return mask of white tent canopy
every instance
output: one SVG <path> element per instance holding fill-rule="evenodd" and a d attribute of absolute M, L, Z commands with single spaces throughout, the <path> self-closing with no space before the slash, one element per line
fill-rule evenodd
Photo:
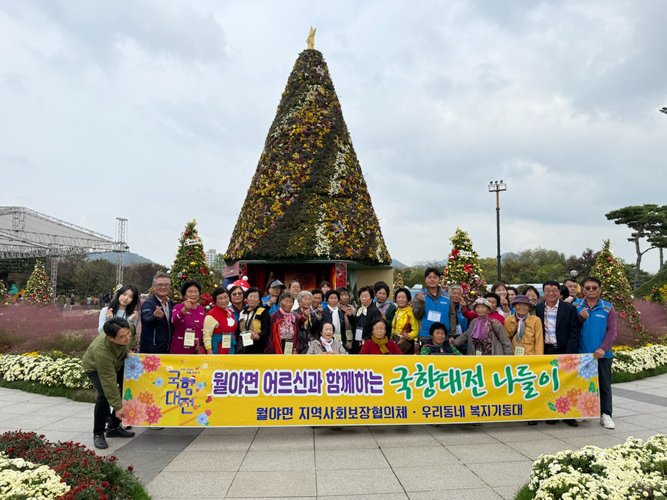
<path fill-rule="evenodd" d="M 29 209 L 24 207 L 0 207 L 0 259 L 47 257 L 55 257 L 76 254 L 85 254 L 97 252 L 126 251 L 126 243 L 117 241 L 110 237 Z"/>

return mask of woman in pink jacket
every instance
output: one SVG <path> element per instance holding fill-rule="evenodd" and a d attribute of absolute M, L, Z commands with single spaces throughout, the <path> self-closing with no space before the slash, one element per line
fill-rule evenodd
<path fill-rule="evenodd" d="M 174 326 L 174 332 L 170 344 L 170 354 L 197 354 L 198 347 L 203 345 L 203 328 L 206 311 L 199 303 L 201 288 L 200 284 L 195 281 L 186 281 L 181 288 L 181 294 L 183 297 L 183 303 L 174 306 L 171 319 Z"/>

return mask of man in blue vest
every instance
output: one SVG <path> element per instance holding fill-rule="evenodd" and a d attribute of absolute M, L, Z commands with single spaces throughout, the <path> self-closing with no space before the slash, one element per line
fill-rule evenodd
<path fill-rule="evenodd" d="M 575 302 L 581 327 L 579 341 L 579 353 L 592 353 L 598 361 L 598 370 L 601 413 L 600 423 L 607 429 L 616 429 L 612 417 L 611 370 L 613 358 L 612 346 L 617 334 L 615 310 L 611 304 L 600 299 L 601 291 L 601 281 L 595 277 L 586 277 L 582 283 L 584 298 Z"/>
<path fill-rule="evenodd" d="M 450 308 L 450 302 L 449 295 L 439 286 L 441 275 L 440 270 L 432 266 L 425 269 L 425 285 L 426 293 L 420 291 L 414 298 L 411 303 L 415 317 L 420 321 L 419 339 L 420 345 L 425 342 L 431 342 L 431 337 L 429 333 L 430 327 L 434 322 L 439 322 L 444 324 L 447 328 L 446 333 L 450 333 L 450 325 L 456 325 L 456 311 Z"/>

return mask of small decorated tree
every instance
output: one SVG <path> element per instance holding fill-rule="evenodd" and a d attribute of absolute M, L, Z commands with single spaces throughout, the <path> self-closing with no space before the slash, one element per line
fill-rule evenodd
<path fill-rule="evenodd" d="M 27 283 L 25 291 L 24 299 L 28 304 L 45 306 L 46 305 L 51 305 L 53 301 L 51 286 L 49 278 L 46 273 L 43 261 L 37 260 L 33 271 Z"/>
<path fill-rule="evenodd" d="M 478 255 L 473 249 L 472 242 L 468 234 L 459 228 L 457 228 L 455 234 L 450 240 L 452 242 L 453 248 L 448 257 L 447 265 L 441 281 L 441 285 L 445 290 L 449 285 L 458 284 L 462 285 L 464 292 L 464 296 L 468 302 L 473 301 L 486 293 L 487 289 L 487 284 L 483 277 Z"/>
<path fill-rule="evenodd" d="M 631 288 L 626 278 L 623 266 L 613 255 L 610 249 L 610 240 L 605 240 L 601 251 L 592 270 L 592 275 L 597 277 L 601 280 L 602 286 L 601 298 L 613 305 L 620 320 L 625 323 L 632 333 L 635 341 L 640 344 L 648 343 L 649 337 L 639 313 L 635 307 Z"/>
<path fill-rule="evenodd" d="M 204 251 L 203 241 L 198 235 L 196 227 L 196 220 L 189 221 L 179 239 L 179 248 L 173 265 L 170 273 L 172 284 L 172 299 L 180 301 L 181 297 L 180 292 L 181 285 L 188 280 L 194 280 L 200 283 L 202 291 L 202 295 L 212 293 L 214 286 L 212 272 L 209 268 Z"/>
<path fill-rule="evenodd" d="M 0 308 L 4 307 L 4 306 L 8 305 L 9 301 L 9 297 L 8 295 L 7 288 L 5 285 L 4 281 L 0 279 Z"/>
<path fill-rule="evenodd" d="M 405 287 L 404 281 L 401 272 L 397 272 L 396 279 L 394 285 L 394 291 L 399 289 Z"/>

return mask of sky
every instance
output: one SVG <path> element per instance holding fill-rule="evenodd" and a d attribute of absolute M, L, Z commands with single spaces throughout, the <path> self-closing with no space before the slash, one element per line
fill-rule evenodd
<path fill-rule="evenodd" d="M 588 247 L 598 250 L 610 238 L 615 255 L 634 263 L 634 245 L 627 241 L 630 230 L 605 219 L 605 213 L 624 206 L 667 202 L 667 116 L 657 111 L 667 104 L 667 1 L 503 1 L 230 1 L 120 0 L 112 2 L 76 0 L 5 0 L 0 5 L 0 152 L 1 206 L 24 206 L 113 237 L 116 217 L 127 217 L 129 250 L 170 267 L 185 223 L 195 218 L 206 248 L 225 252 L 294 61 L 305 47 L 310 25 L 317 28 L 315 46 L 325 57 L 391 256 L 406 264 L 446 259 L 456 227 L 467 230 L 480 257 L 496 256 L 496 196 L 488 191 L 489 181 L 502 179 L 508 187 L 501 195 L 501 252 L 512 252 L 541 247 L 579 256 Z M 654 249 L 645 255 L 642 269 L 657 272 L 659 255 Z"/>

